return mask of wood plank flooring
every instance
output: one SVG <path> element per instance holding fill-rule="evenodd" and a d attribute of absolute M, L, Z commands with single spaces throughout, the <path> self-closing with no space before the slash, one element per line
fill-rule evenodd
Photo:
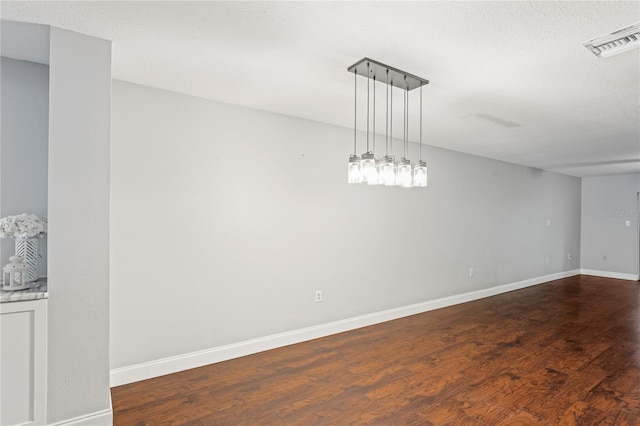
<path fill-rule="evenodd" d="M 640 286 L 635 282 L 584 276 L 576 276 L 496 296 L 199 368 L 114 388 L 112 392 L 115 425 L 147 426 L 152 425 L 432 425 L 640 425 Z"/>

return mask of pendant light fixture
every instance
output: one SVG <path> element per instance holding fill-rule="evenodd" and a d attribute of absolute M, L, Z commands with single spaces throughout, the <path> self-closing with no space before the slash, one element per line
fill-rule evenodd
<path fill-rule="evenodd" d="M 373 151 L 370 150 L 370 77 L 367 80 L 367 100 L 366 105 L 367 109 L 366 114 L 366 152 L 362 156 L 362 167 L 363 181 L 370 185 L 376 185 L 378 180 L 375 157 Z M 367 76 L 370 76 L 370 64 L 367 62 Z"/>
<path fill-rule="evenodd" d="M 391 143 L 389 131 L 390 124 L 389 107 L 390 106 L 389 99 L 389 88 L 391 84 L 386 85 L 385 126 L 385 156 L 381 158 L 379 171 L 380 177 L 380 183 L 386 186 L 393 186 L 395 183 L 395 172 L 394 157 L 389 154 L 390 144 Z M 386 73 L 388 79 L 389 70 L 387 68 Z"/>
<path fill-rule="evenodd" d="M 368 58 L 364 58 L 347 69 L 354 74 L 354 153 L 349 157 L 348 170 L 348 183 L 360 183 L 365 182 L 370 185 L 400 186 L 404 188 L 427 186 L 427 172 L 426 163 L 422 158 L 422 86 L 429 84 L 428 80 L 418 77 Z M 420 87 L 420 141 L 419 160 L 414 167 L 408 157 L 409 143 L 409 91 Z M 357 79 L 359 75 L 367 77 L 366 150 L 360 158 L 357 154 Z M 386 84 L 385 119 L 385 155 L 378 160 L 375 157 L 376 129 L 376 84 L 379 80 Z M 396 161 L 393 152 L 393 87 L 403 90 L 403 154 L 400 160 Z M 370 101 L 370 84 L 369 80 L 373 80 L 373 105 Z M 372 127 L 370 125 L 370 113 L 373 109 Z M 372 144 L 370 148 L 370 132 Z"/>
<path fill-rule="evenodd" d="M 396 184 L 404 188 L 408 188 L 412 187 L 412 166 L 410 161 L 407 157 L 408 141 L 408 88 L 402 92 L 404 96 L 403 101 L 404 105 L 403 110 L 403 155 L 398 164 L 397 179 Z"/>
<path fill-rule="evenodd" d="M 354 73 L 354 151 L 352 155 L 350 155 L 348 163 L 348 183 L 362 183 L 361 158 L 357 154 L 357 69 Z"/>
<path fill-rule="evenodd" d="M 373 92 L 372 115 L 372 152 L 374 156 L 375 168 L 375 172 L 372 176 L 368 181 L 368 185 L 376 185 L 380 184 L 380 160 L 377 158 L 375 158 L 376 146 L 376 79 L 374 75 L 372 84 L 373 86 Z"/>
<path fill-rule="evenodd" d="M 413 173 L 413 186 L 418 187 L 426 187 L 428 183 L 427 170 L 426 162 L 422 158 L 422 85 L 420 88 L 420 125 L 419 148 L 419 159 L 418 163 L 414 166 Z"/>

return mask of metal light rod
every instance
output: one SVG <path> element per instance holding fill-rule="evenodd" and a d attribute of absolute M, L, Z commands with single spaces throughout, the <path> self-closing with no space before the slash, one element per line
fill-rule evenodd
<path fill-rule="evenodd" d="M 349 67 L 348 71 L 356 74 L 362 76 L 390 85 L 406 90 L 411 90 L 429 84 L 429 80 L 424 79 L 374 60 L 365 57 L 361 60 Z"/>

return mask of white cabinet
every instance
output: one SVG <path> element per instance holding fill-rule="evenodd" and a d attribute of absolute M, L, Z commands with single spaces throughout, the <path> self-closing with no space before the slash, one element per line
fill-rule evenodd
<path fill-rule="evenodd" d="M 46 381 L 47 299 L 4 303 L 0 303 L 0 425 L 4 426 L 17 425 L 44 425 L 46 421 Z"/>

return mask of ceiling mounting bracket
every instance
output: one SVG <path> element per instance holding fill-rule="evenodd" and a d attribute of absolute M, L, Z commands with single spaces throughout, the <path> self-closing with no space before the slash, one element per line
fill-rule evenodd
<path fill-rule="evenodd" d="M 428 84 L 430 81 L 422 78 L 366 57 L 347 68 L 347 70 L 360 76 L 364 76 L 389 85 L 405 90 L 412 90 Z"/>

